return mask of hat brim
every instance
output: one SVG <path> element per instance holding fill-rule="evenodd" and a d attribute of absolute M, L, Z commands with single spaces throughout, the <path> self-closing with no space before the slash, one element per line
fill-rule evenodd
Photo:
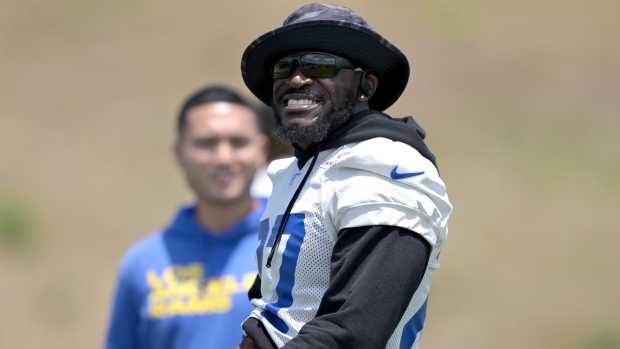
<path fill-rule="evenodd" d="M 267 105 L 271 105 L 273 80 L 272 75 L 272 68 L 276 61 L 286 55 L 296 51 L 307 50 L 315 50 L 340 55 L 358 64 L 365 69 L 370 69 L 373 74 L 377 75 L 379 82 L 377 89 L 369 101 L 370 108 L 381 111 L 385 110 L 398 99 L 406 87 L 409 77 L 410 70 L 408 60 L 401 51 L 377 33 L 362 27 L 347 22 L 320 20 L 300 23 L 284 26 L 263 35 L 250 44 L 246 49 L 242 57 L 241 68 L 244 82 L 254 95 Z"/>

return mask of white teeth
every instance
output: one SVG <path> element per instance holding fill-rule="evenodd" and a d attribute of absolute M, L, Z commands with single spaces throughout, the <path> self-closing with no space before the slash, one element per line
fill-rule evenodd
<path fill-rule="evenodd" d="M 302 106 L 311 105 L 315 104 L 315 102 L 309 99 L 289 99 L 287 105 L 288 106 Z"/>

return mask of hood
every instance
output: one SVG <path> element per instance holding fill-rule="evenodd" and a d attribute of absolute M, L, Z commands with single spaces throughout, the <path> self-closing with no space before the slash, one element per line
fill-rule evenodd
<path fill-rule="evenodd" d="M 426 134 L 423 128 L 411 116 L 397 119 L 393 118 L 386 114 L 375 110 L 366 110 L 353 115 L 348 121 L 336 129 L 330 132 L 324 141 L 319 144 L 311 146 L 305 150 L 295 146 L 295 156 L 298 160 L 298 164 L 299 168 L 303 167 L 306 162 L 313 156 L 322 151 L 339 147 L 343 145 L 361 142 L 373 138 L 381 137 L 404 143 L 414 148 L 424 157 L 433 163 L 437 167 L 436 160 L 434 155 L 427 146 L 424 141 Z"/>

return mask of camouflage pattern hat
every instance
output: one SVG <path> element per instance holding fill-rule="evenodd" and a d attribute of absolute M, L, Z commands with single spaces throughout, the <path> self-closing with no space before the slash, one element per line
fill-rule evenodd
<path fill-rule="evenodd" d="M 241 69 L 244 82 L 254 95 L 269 106 L 272 101 L 272 69 L 277 60 L 291 53 L 306 50 L 331 53 L 344 57 L 377 75 L 379 81 L 378 88 L 369 101 L 370 108 L 381 111 L 385 110 L 399 98 L 407 84 L 410 72 L 408 60 L 400 50 L 380 35 L 360 16 L 347 7 L 315 3 L 304 5 L 292 13 L 284 22 L 282 26 L 262 35 L 248 46 L 242 56 Z"/>

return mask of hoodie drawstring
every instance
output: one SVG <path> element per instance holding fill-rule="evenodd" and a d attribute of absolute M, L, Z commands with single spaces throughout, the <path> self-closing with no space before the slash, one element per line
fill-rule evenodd
<path fill-rule="evenodd" d="M 310 164 L 309 168 L 305 174 L 302 180 L 288 204 L 284 214 L 281 220 L 281 223 L 278 229 L 274 244 L 271 250 L 266 263 L 266 267 L 270 269 L 271 264 L 274 254 L 277 249 L 289 217 L 293 206 L 302 189 L 314 166 L 319 155 L 319 152 L 314 156 Z"/>

